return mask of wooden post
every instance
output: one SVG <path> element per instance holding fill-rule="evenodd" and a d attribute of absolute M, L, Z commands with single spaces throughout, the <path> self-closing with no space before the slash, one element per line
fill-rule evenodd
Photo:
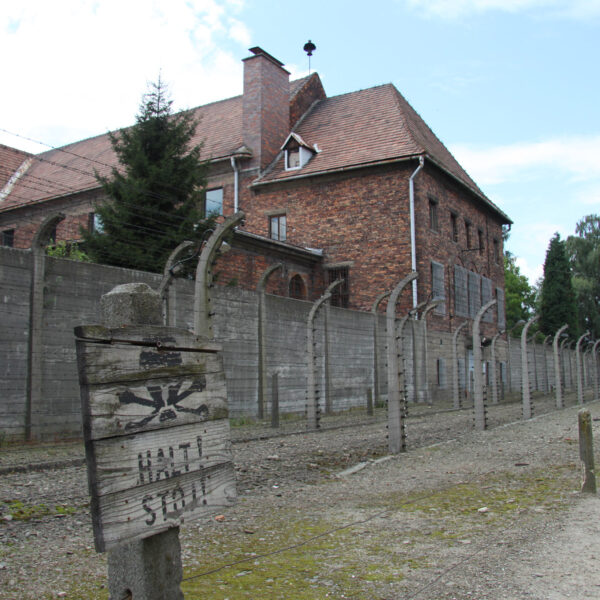
<path fill-rule="evenodd" d="M 579 434 L 580 456 L 583 463 L 583 477 L 582 492 L 597 494 L 596 484 L 593 445 L 593 436 L 591 415 L 588 409 L 581 409 L 578 414 Z"/>
<path fill-rule="evenodd" d="M 181 599 L 180 583 L 182 575 L 178 528 L 183 519 L 190 520 L 230 506 L 236 497 L 227 408 L 227 395 L 219 345 L 185 330 L 162 326 L 161 297 L 145 284 L 125 284 L 102 297 L 103 325 L 76 327 L 75 331 L 93 528 L 97 552 L 109 551 L 109 591 L 111 600 L 120 600 L 128 595 L 146 600 Z"/>
<path fill-rule="evenodd" d="M 367 415 L 369 416 L 373 416 L 374 412 L 373 407 L 373 392 L 371 387 L 367 388 Z"/>
<path fill-rule="evenodd" d="M 280 424 L 279 415 L 279 397 L 278 374 L 274 373 L 272 377 L 272 387 L 271 410 L 271 428 L 279 428 Z"/>

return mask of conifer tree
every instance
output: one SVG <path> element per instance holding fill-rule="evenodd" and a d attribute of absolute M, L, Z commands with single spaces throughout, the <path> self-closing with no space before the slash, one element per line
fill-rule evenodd
<path fill-rule="evenodd" d="M 119 166 L 107 177 L 95 174 L 108 200 L 95 208 L 101 225 L 94 231 L 82 231 L 86 252 L 95 262 L 157 272 L 162 270 L 170 252 L 182 241 L 200 239 L 204 232 L 213 223 L 203 219 L 202 208 L 206 183 L 207 163 L 201 160 L 201 144 L 192 145 L 197 123 L 189 112 L 174 114 L 166 85 L 159 79 L 144 96 L 133 127 L 109 134 L 112 147 L 119 160 Z"/>
<path fill-rule="evenodd" d="M 540 300 L 540 315 L 539 326 L 541 331 L 547 335 L 554 334 L 563 324 L 569 324 L 569 335 L 576 336 L 578 331 L 577 323 L 575 298 L 571 278 L 571 270 L 565 247 L 565 242 L 560 240 L 560 236 L 557 232 L 550 241 L 546 256 L 544 267 L 544 277 L 541 289 Z"/>

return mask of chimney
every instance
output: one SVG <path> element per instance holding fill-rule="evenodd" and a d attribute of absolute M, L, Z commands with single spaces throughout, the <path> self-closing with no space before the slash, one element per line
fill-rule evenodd
<path fill-rule="evenodd" d="M 257 46 L 250 49 L 253 55 L 243 60 L 244 64 L 243 119 L 243 132 L 244 144 L 252 150 L 253 156 L 250 163 L 250 167 L 262 169 L 269 165 L 278 153 L 290 130 L 289 115 L 289 72 L 284 69 L 282 63 Z"/>

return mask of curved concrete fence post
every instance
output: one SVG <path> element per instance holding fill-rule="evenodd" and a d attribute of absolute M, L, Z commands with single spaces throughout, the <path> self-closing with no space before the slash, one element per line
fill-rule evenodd
<path fill-rule="evenodd" d="M 562 379 L 563 391 L 567 389 L 567 365 L 566 363 L 568 359 L 568 353 L 565 360 L 565 354 L 567 351 L 566 346 L 569 342 L 569 338 L 565 337 L 560 343 L 561 367 Z"/>
<path fill-rule="evenodd" d="M 599 369 L 597 352 L 600 344 L 600 340 L 596 340 L 594 344 L 592 352 L 592 367 L 594 375 L 594 397 L 596 401 L 600 401 L 600 376 Z"/>
<path fill-rule="evenodd" d="M 554 336 L 553 341 L 554 374 L 555 384 L 556 407 L 561 409 L 564 405 L 562 393 L 561 368 L 559 340 L 568 327 L 566 323 L 558 330 Z"/>
<path fill-rule="evenodd" d="M 525 320 L 519 320 L 511 327 L 507 331 L 507 353 L 507 368 L 508 390 L 510 394 L 513 389 L 512 362 L 511 347 L 512 331 L 521 325 L 525 324 Z"/>
<path fill-rule="evenodd" d="M 209 290 L 212 283 L 212 266 L 216 258 L 217 253 L 226 235 L 244 220 L 245 214 L 240 210 L 238 213 L 226 218 L 224 222 L 217 226 L 203 247 L 201 251 L 196 271 L 194 305 L 194 333 L 209 340 L 213 339 L 212 319 L 213 313 L 210 308 L 211 300 Z"/>
<path fill-rule="evenodd" d="M 590 358 L 593 346 L 593 341 L 589 341 L 587 347 L 584 352 L 583 357 L 583 374 L 584 388 L 590 387 Z"/>
<path fill-rule="evenodd" d="M 269 277 L 276 271 L 283 268 L 283 263 L 278 263 L 268 267 L 262 275 L 257 285 L 258 299 L 258 329 L 257 333 L 258 349 L 258 366 L 257 415 L 258 419 L 264 419 L 266 414 L 267 396 L 266 334 L 266 287 Z"/>
<path fill-rule="evenodd" d="M 545 376 L 544 381 L 544 385 L 545 391 L 549 394 L 551 390 L 550 371 L 548 365 L 547 354 L 548 342 L 552 340 L 552 335 L 547 335 L 544 339 L 542 344 L 543 354 L 543 360 L 544 374 Z"/>
<path fill-rule="evenodd" d="M 66 216 L 62 213 L 58 213 L 49 216 L 44 220 L 34 235 L 31 246 L 32 258 L 32 266 L 30 283 L 28 349 L 27 360 L 27 371 L 24 432 L 26 441 L 32 440 L 33 428 L 39 423 L 34 423 L 34 415 L 39 408 L 42 396 L 43 380 L 42 360 L 43 356 L 43 324 L 44 292 L 46 257 L 46 248 L 56 227 Z"/>
<path fill-rule="evenodd" d="M 444 302 L 443 300 L 434 300 L 427 303 L 421 314 L 420 320 L 422 323 L 421 329 L 422 337 L 421 344 L 422 348 L 420 353 L 415 353 L 415 359 L 413 364 L 415 365 L 415 380 L 417 393 L 416 397 L 417 401 L 423 402 L 432 405 L 431 388 L 429 378 L 429 360 L 428 343 L 427 316 L 431 311 Z"/>
<path fill-rule="evenodd" d="M 396 337 L 396 307 L 400 294 L 408 284 L 417 278 L 418 274 L 413 271 L 398 283 L 392 292 L 388 301 L 386 313 L 388 371 L 388 443 L 390 453 L 398 453 L 406 450 L 406 443 L 404 417 L 404 408 L 401 404 L 401 390 L 404 391 L 404 373 L 400 374 L 399 365 L 398 347 Z M 405 404 L 406 400 L 405 393 L 403 394 Z"/>
<path fill-rule="evenodd" d="M 493 336 L 491 344 L 491 362 L 490 367 L 491 371 L 490 376 L 490 380 L 492 391 L 492 404 L 499 404 L 497 373 L 496 341 L 504 332 L 504 330 L 501 330 Z"/>
<path fill-rule="evenodd" d="M 168 294 L 170 286 L 176 274 L 177 267 L 184 261 L 179 260 L 184 253 L 196 246 L 196 242 L 190 241 L 183 241 L 171 252 L 165 264 L 162 279 L 158 289 L 158 293 L 161 299 L 164 325 L 170 325 L 169 313 L 170 311 Z"/>
<path fill-rule="evenodd" d="M 475 426 L 477 430 L 484 430 L 487 428 L 485 404 L 483 394 L 483 373 L 482 354 L 480 334 L 480 323 L 483 316 L 489 309 L 497 303 L 497 299 L 492 299 L 479 309 L 473 323 L 473 327 L 472 338 L 473 342 L 474 398 Z"/>
<path fill-rule="evenodd" d="M 379 372 L 379 352 L 380 326 L 378 313 L 378 309 L 382 301 L 389 297 L 391 290 L 381 293 L 375 300 L 372 305 L 371 310 L 373 317 L 373 393 L 375 406 L 381 405 L 381 394 Z"/>
<path fill-rule="evenodd" d="M 307 319 L 307 372 L 308 376 L 307 385 L 307 402 L 306 406 L 307 424 L 307 429 L 316 429 L 320 427 L 320 416 L 319 395 L 316 383 L 317 371 L 314 333 L 314 321 L 317 313 L 321 306 L 331 298 L 332 292 L 335 288 L 343 283 L 344 279 L 337 279 L 328 286 L 322 296 L 313 303 Z"/>
<path fill-rule="evenodd" d="M 458 409 L 462 408 L 462 400 L 459 388 L 459 370 L 458 347 L 458 336 L 460 332 L 469 322 L 465 321 L 457 327 L 453 334 L 452 341 L 453 363 L 453 408 L 458 410 Z"/>
<path fill-rule="evenodd" d="M 531 399 L 528 365 L 527 346 L 527 335 L 529 327 L 536 322 L 540 318 L 537 316 L 528 320 L 521 333 L 521 350 L 522 372 L 522 403 L 523 419 L 529 419 L 532 417 L 533 411 Z"/>
<path fill-rule="evenodd" d="M 577 341 L 576 346 L 575 362 L 576 362 L 577 390 L 577 400 L 578 404 L 584 404 L 583 381 L 583 373 L 581 351 L 581 344 L 585 338 L 590 334 L 589 329 L 583 334 L 581 335 Z"/>

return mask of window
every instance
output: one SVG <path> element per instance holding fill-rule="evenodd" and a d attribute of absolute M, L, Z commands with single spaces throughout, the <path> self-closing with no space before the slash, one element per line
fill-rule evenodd
<path fill-rule="evenodd" d="M 289 285 L 289 297 L 297 299 L 306 299 L 306 287 L 304 283 L 303 278 L 299 274 L 295 274 L 290 280 Z"/>
<path fill-rule="evenodd" d="M 99 233 L 104 233 L 104 227 L 101 219 L 99 215 L 95 212 L 91 212 L 88 216 L 88 228 L 91 232 L 95 231 Z"/>
<path fill-rule="evenodd" d="M 437 200 L 430 198 L 429 201 L 429 228 L 434 231 L 438 232 L 438 204 Z"/>
<path fill-rule="evenodd" d="M 479 229 L 478 230 L 478 246 L 479 254 L 483 254 L 484 248 L 484 239 L 483 230 Z"/>
<path fill-rule="evenodd" d="M 456 214 L 451 212 L 450 214 L 451 228 L 451 238 L 453 242 L 458 242 L 458 222 L 457 216 Z"/>
<path fill-rule="evenodd" d="M 215 188 L 217 189 L 208 190 L 206 191 L 205 204 L 205 216 L 214 215 L 218 216 L 223 214 L 223 188 Z"/>
<path fill-rule="evenodd" d="M 486 277 L 482 276 L 481 279 L 481 304 L 482 306 L 488 303 L 492 298 L 493 284 L 492 280 Z M 489 310 L 485 312 L 482 318 L 483 322 L 493 322 L 493 310 L 489 308 Z"/>
<path fill-rule="evenodd" d="M 285 241 L 287 236 L 287 230 L 286 217 L 285 213 L 280 215 L 274 215 L 269 218 L 269 238 L 280 241 Z"/>
<path fill-rule="evenodd" d="M 499 243 L 498 239 L 494 238 L 493 241 L 493 259 L 495 264 L 497 264 L 500 262 L 500 258 Z"/>
<path fill-rule="evenodd" d="M 472 245 L 472 237 L 471 224 L 469 221 L 465 220 L 466 240 L 466 249 L 470 249 Z"/>
<path fill-rule="evenodd" d="M 281 149 L 284 150 L 284 166 L 286 171 L 291 170 L 296 170 L 300 169 L 307 164 L 314 154 L 318 152 L 317 146 L 311 147 L 297 134 L 292 132 L 285 141 Z"/>
<path fill-rule="evenodd" d="M 500 287 L 496 288 L 497 310 L 497 325 L 499 329 L 503 329 L 506 327 L 505 310 L 505 297 L 504 290 Z"/>
<path fill-rule="evenodd" d="M 298 146 L 297 148 L 291 149 L 286 150 L 286 170 L 300 169 L 300 149 Z"/>
<path fill-rule="evenodd" d="M 433 300 L 445 300 L 444 270 L 444 266 L 432 260 L 431 265 L 432 297 Z M 434 311 L 437 314 L 445 314 L 446 311 L 444 302 L 435 308 Z"/>
<path fill-rule="evenodd" d="M 334 289 L 332 293 L 331 305 L 340 307 L 347 308 L 349 304 L 349 268 L 345 266 L 328 269 L 328 285 L 339 279 L 343 279 L 343 283 Z"/>
<path fill-rule="evenodd" d="M 468 282 L 467 284 L 468 271 L 463 267 L 459 265 L 454 265 L 454 310 L 456 316 L 469 317 L 468 304 Z"/>
<path fill-rule="evenodd" d="M 8 247 L 14 247 L 14 238 L 15 230 L 13 229 L 8 229 L 10 230 L 6 230 L 2 231 L 1 238 L 2 245 Z"/>
<path fill-rule="evenodd" d="M 473 320 L 481 307 L 481 279 L 479 274 L 469 271 L 468 274 L 468 293 L 469 311 L 469 315 Z"/>

